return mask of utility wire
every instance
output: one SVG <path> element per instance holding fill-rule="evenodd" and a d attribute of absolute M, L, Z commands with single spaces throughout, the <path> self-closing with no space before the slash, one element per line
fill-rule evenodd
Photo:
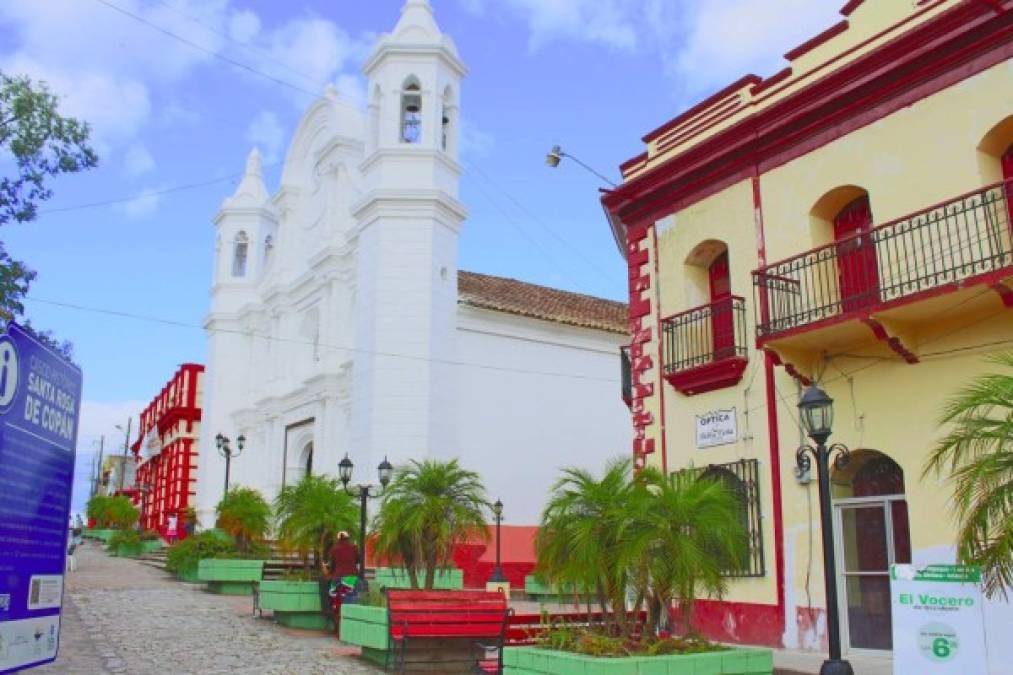
<path fill-rule="evenodd" d="M 604 382 L 618 384 L 618 378 L 610 378 L 579 374 L 516 368 L 471 362 L 446 359 L 436 359 L 420 356 L 337 345 L 293 338 L 287 338 L 244 330 L 236 330 L 224 328 L 208 328 L 193 323 L 117 310 L 93 307 L 71 303 L 26 296 L 26 301 L 78 310 L 88 312 L 191 329 L 195 329 L 218 333 L 235 334 L 277 342 L 281 342 L 314 347 L 322 347 L 329 350 L 357 353 L 450 365 L 472 367 L 503 372 L 568 378 Z"/>

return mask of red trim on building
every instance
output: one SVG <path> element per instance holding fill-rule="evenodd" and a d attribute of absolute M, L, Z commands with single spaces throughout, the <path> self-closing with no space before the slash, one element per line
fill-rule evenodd
<path fill-rule="evenodd" d="M 748 360 L 739 356 L 716 361 L 697 367 L 665 374 L 665 378 L 676 390 L 685 395 L 690 396 L 704 393 L 731 386 L 738 383 L 742 378 Z"/>
<path fill-rule="evenodd" d="M 889 335 L 885 327 L 878 321 L 870 317 L 865 317 L 861 321 L 869 327 L 877 339 L 886 342 L 889 347 L 909 364 L 914 364 L 919 363 L 919 358 L 905 346 L 899 337 Z"/>
<path fill-rule="evenodd" d="M 659 394 L 660 426 L 659 433 L 661 441 L 661 464 L 663 474 L 667 475 L 668 471 L 667 464 L 667 448 L 666 425 L 665 396 L 664 387 L 659 383 Z M 656 315 L 658 319 L 656 325 L 658 340 L 658 372 L 661 373 L 664 367 L 663 346 L 664 342 L 662 338 L 663 334 L 661 316 L 660 283 L 655 283 L 655 291 Z M 654 269 L 653 273 L 655 279 L 660 279 L 659 264 L 659 249 L 657 232 L 656 227 L 651 227 L 654 233 L 653 242 Z"/>
<path fill-rule="evenodd" d="M 623 173 L 639 164 L 646 162 L 648 158 L 648 154 L 646 151 L 628 160 L 620 165 L 620 172 Z"/>
<path fill-rule="evenodd" d="M 751 89 L 751 92 L 754 96 L 789 78 L 793 74 L 793 69 L 789 66 L 762 81 Z"/>
<path fill-rule="evenodd" d="M 749 85 L 759 84 L 763 79 L 754 74 L 748 74 L 712 95 L 671 120 L 642 137 L 642 142 L 649 143 L 662 136 L 699 113 L 732 94 Z"/>
<path fill-rule="evenodd" d="M 784 615 L 780 606 L 762 604 L 712 600 L 696 600 L 690 620 L 694 629 L 709 639 L 728 643 L 767 646 L 772 647 L 781 647 L 784 627 Z M 673 624 L 678 625 L 681 620 L 681 611 L 677 608 L 672 611 Z"/>
<path fill-rule="evenodd" d="M 801 44 L 784 54 L 785 58 L 791 61 L 809 52 L 847 30 L 850 23 L 846 20 L 842 20 L 814 37 Z"/>
<path fill-rule="evenodd" d="M 963 3 L 918 26 L 779 101 L 633 179 L 601 198 L 607 210 L 627 224 L 649 223 L 693 203 L 735 182 L 734 178 L 757 164 L 765 172 L 803 155 L 1013 56 L 1013 12 L 996 18 L 983 4 Z M 667 131 L 700 111 L 701 104 L 659 129 Z"/>
<path fill-rule="evenodd" d="M 846 17 L 850 16 L 865 0 L 849 0 L 841 10 L 840 9 L 840 14 Z"/>

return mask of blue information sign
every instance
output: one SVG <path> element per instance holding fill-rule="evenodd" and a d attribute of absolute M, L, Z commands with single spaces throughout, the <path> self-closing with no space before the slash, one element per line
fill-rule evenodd
<path fill-rule="evenodd" d="M 82 379 L 81 370 L 34 338 L 12 322 L 0 336 L 0 675 L 55 660 L 58 649 L 71 494 L 73 482 Z"/>

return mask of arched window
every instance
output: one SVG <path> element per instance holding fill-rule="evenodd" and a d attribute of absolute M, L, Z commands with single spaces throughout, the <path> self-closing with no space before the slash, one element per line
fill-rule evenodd
<path fill-rule="evenodd" d="M 828 313 L 847 312 L 868 307 L 879 301 L 880 293 L 879 267 L 875 241 L 870 233 L 873 223 L 872 211 L 868 191 L 855 185 L 843 185 L 828 191 L 814 205 L 810 212 L 810 223 L 814 243 L 824 245 L 833 242 L 832 254 L 822 256 L 814 264 L 819 267 L 808 272 L 813 278 L 826 280 L 822 287 L 810 288 L 807 292 L 817 296 L 804 300 L 825 308 Z M 833 279 L 837 282 L 836 294 L 833 286 Z"/>
<path fill-rule="evenodd" d="M 271 258 L 274 246 L 273 237 L 269 235 L 265 237 L 264 244 L 264 267 L 266 268 Z"/>
<path fill-rule="evenodd" d="M 421 116 L 422 108 L 421 86 L 417 78 L 411 75 L 405 82 L 402 88 L 401 103 L 401 142 L 415 144 L 422 140 Z"/>
<path fill-rule="evenodd" d="M 236 277 L 242 277 L 246 275 L 248 252 L 248 238 L 245 232 L 241 231 L 236 236 L 234 242 L 234 248 L 232 266 L 232 275 Z"/>

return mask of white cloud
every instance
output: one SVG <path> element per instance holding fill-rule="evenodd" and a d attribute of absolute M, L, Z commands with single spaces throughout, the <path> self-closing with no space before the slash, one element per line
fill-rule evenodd
<path fill-rule="evenodd" d="M 135 143 L 128 148 L 124 157 L 124 170 L 127 176 L 134 177 L 147 173 L 155 168 L 155 162 L 150 152 L 145 145 L 139 143 Z"/>
<path fill-rule="evenodd" d="M 115 207 L 130 220 L 142 220 L 147 218 L 157 212 L 162 200 L 162 195 L 156 193 L 158 189 L 150 187 L 145 187 L 135 198 L 127 202 L 119 204 Z"/>
<path fill-rule="evenodd" d="M 699 93 L 731 82 L 748 73 L 764 76 L 772 74 L 787 65 L 783 57 L 784 53 L 829 27 L 839 19 L 840 0 L 763 0 L 710 0 L 699 4 L 696 12 L 689 20 L 684 40 L 667 51 L 667 61 L 670 71 L 690 93 Z"/>
<path fill-rule="evenodd" d="M 230 17 L 228 25 L 228 33 L 232 39 L 244 43 L 250 42 L 260 32 L 261 24 L 259 17 L 251 11 L 247 10 L 241 10 L 236 12 Z"/>
<path fill-rule="evenodd" d="M 337 77 L 335 84 L 338 94 L 340 98 L 361 108 L 364 108 L 366 104 L 366 82 L 364 78 L 357 74 L 342 74 Z"/>
<path fill-rule="evenodd" d="M 116 428 L 117 424 L 126 427 L 128 417 L 132 418 L 131 443 L 137 438 L 138 415 L 149 402 L 135 401 L 119 401 L 111 402 L 82 400 L 81 405 L 78 441 L 81 450 L 88 450 L 94 444 L 97 453 L 99 437 L 105 436 L 105 448 L 107 453 L 112 449 L 118 448 L 122 452 L 124 432 Z"/>
<path fill-rule="evenodd" d="M 530 46 L 534 50 L 555 39 L 566 39 L 594 43 L 618 50 L 630 51 L 636 48 L 638 43 L 638 28 L 633 20 L 640 12 L 639 3 L 629 0 L 503 0 L 503 5 L 522 16 L 527 21 L 530 32 Z M 487 0 L 458 0 L 465 10 L 478 14 L 485 13 Z"/>
<path fill-rule="evenodd" d="M 264 110 L 259 113 L 251 122 L 247 130 L 246 139 L 253 144 L 259 147 L 265 163 L 272 164 L 279 159 L 285 137 L 285 132 L 280 123 L 276 114 L 270 111 Z"/>

